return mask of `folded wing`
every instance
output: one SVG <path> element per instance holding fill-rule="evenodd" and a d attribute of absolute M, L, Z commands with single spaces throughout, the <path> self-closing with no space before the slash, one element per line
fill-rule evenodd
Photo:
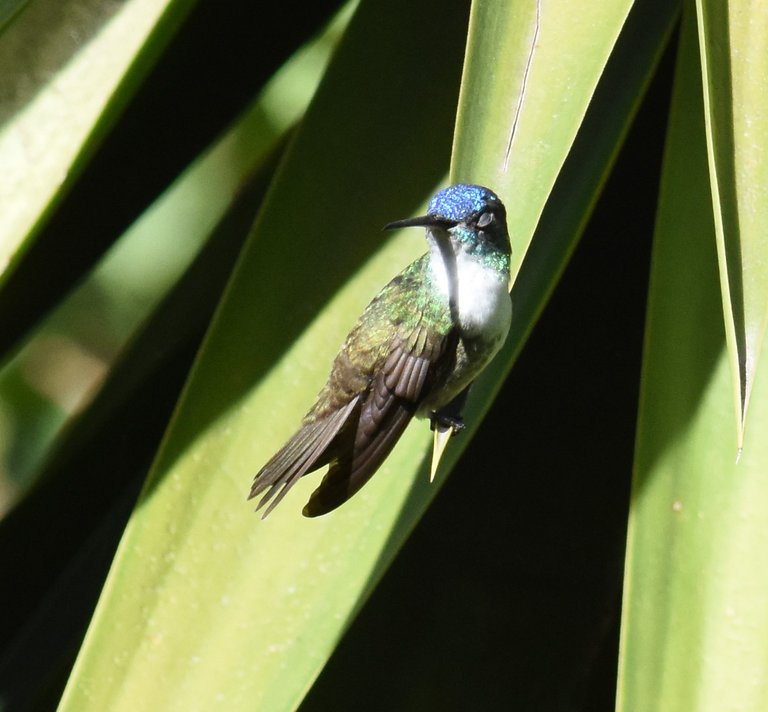
<path fill-rule="evenodd" d="M 268 506 L 263 516 L 268 515 L 300 477 L 329 463 L 329 470 L 303 510 L 304 515 L 311 517 L 322 515 L 336 508 L 358 491 L 376 471 L 390 452 L 424 399 L 449 363 L 455 352 L 455 337 L 430 338 L 426 329 L 418 327 L 407 340 L 396 333 L 383 360 L 372 368 L 365 388 L 341 405 L 337 403 L 321 415 L 307 418 L 299 430 L 256 476 L 249 498 L 265 493 L 257 508 Z M 349 362 L 334 368 L 327 388 L 339 392 L 333 381 L 336 373 L 349 370 Z"/>

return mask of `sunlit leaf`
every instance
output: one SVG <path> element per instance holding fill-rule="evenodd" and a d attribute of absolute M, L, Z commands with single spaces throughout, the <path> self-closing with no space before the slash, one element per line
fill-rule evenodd
<path fill-rule="evenodd" d="M 697 12 L 704 95 L 708 153 L 723 298 L 723 307 L 736 402 L 738 446 L 742 446 L 749 402 L 768 321 L 768 264 L 765 259 L 765 236 L 768 229 L 768 51 L 768 9 L 760 3 L 747 0 L 726 3 L 698 0 Z"/>
<path fill-rule="evenodd" d="M 673 712 L 712 712 L 729 709 L 758 710 L 768 706 L 768 614 L 765 604 L 768 570 L 761 565 L 768 541 L 764 510 L 768 495 L 768 440 L 751 438 L 739 462 L 734 449 L 731 371 L 723 326 L 715 235 L 717 222 L 712 215 L 704 120 L 704 109 L 694 16 L 688 12 L 682 35 L 656 229 L 644 361 L 627 557 L 618 708 L 622 712 L 638 710 Z M 757 433 L 768 427 L 768 381 L 763 370 L 754 380 L 750 420 Z"/>
<path fill-rule="evenodd" d="M 0 202 L 4 207 L 0 230 L 0 276 L 10 267 L 54 205 L 71 185 L 109 126 L 113 123 L 142 78 L 192 6 L 195 0 L 128 0 L 118 3 L 92 2 L 84 4 L 73 0 L 36 0 L 30 3 L 0 36 L 0 95 L 6 97 L 0 122 L 0 164 L 4 166 L 0 190 Z"/>
<path fill-rule="evenodd" d="M 513 278 L 521 264 L 543 208 L 579 128 L 597 83 L 632 4 L 627 0 L 580 4 L 577 8 L 569 2 L 491 2 L 486 0 L 474 3 L 458 117 L 452 169 L 453 182 L 474 182 L 493 186 L 504 201 L 510 218 L 510 233 L 513 238 Z"/>
<path fill-rule="evenodd" d="M 0 369 L 0 410 L 17 422 L 46 424 L 33 433 L 30 426 L 17 432 L 0 427 L 0 461 L 9 463 L 0 469 L 0 514 L 34 479 L 52 443 L 66 423 L 95 396 L 104 377 L 143 326 L 148 317 L 206 245 L 211 236 L 253 178 L 267 162 L 307 107 L 350 11 L 341 14 L 325 33 L 300 51 L 275 74 L 231 129 L 206 151 L 135 221 L 76 290 L 59 305 L 14 358 Z M 109 311 L 110 331 L 87 329 L 101 311 Z M 157 342 L 149 350 L 151 363 L 164 348 Z M 178 332 L 184 331 L 185 318 L 177 319 Z M 172 328 L 164 333 L 171 342 Z M 134 372 L 138 370 L 134 354 Z"/>

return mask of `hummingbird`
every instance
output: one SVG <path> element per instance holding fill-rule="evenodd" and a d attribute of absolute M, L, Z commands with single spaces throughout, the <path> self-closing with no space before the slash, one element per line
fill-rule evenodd
<path fill-rule="evenodd" d="M 302 511 L 307 518 L 325 514 L 343 504 L 369 480 L 385 460 L 414 416 L 430 418 L 431 428 L 455 434 L 464 427 L 462 412 L 471 384 L 504 344 L 510 326 L 512 309 L 509 287 L 511 250 L 504 205 L 492 190 L 478 185 L 457 184 L 440 191 L 430 201 L 426 215 L 388 223 L 384 230 L 423 226 L 429 251 L 393 278 L 367 306 L 335 358 L 329 378 L 295 434 L 257 473 L 248 500 L 264 493 L 256 511 L 266 506 L 265 518 L 301 477 L 328 464 L 330 468 Z"/>

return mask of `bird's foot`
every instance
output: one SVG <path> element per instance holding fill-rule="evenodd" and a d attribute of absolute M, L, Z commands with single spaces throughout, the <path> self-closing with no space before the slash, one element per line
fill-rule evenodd
<path fill-rule="evenodd" d="M 465 425 L 463 417 L 459 415 L 454 415 L 442 412 L 436 411 L 430 415 L 430 429 L 433 431 L 437 429 L 452 429 L 452 435 L 456 435 L 464 429 Z"/>

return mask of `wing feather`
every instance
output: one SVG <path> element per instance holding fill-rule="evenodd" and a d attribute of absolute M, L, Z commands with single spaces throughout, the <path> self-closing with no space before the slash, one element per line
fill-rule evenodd
<path fill-rule="evenodd" d="M 304 509 L 305 516 L 317 516 L 330 511 L 346 501 L 368 481 L 388 455 L 414 415 L 434 388 L 445 380 L 455 363 L 458 336 L 447 311 L 442 321 L 435 322 L 433 313 L 427 326 L 422 304 L 415 301 L 402 302 L 403 281 L 410 281 L 412 290 L 417 291 L 429 265 L 426 256 L 392 281 L 371 303 L 347 339 L 335 361 L 328 381 L 298 431 L 256 476 L 249 498 L 264 494 L 257 508 L 266 507 L 266 517 L 301 477 L 327 464 L 331 466 Z M 372 327 L 376 338 L 370 338 Z"/>
<path fill-rule="evenodd" d="M 304 425 L 267 463 L 256 476 L 248 499 L 252 499 L 267 490 L 257 506 L 257 511 L 273 500 L 264 513 L 262 518 L 266 517 L 282 499 L 293 485 L 304 475 L 328 463 L 331 457 L 323 458 L 351 417 L 359 401 L 357 396 L 341 409 L 332 413 L 326 418 Z"/>
<path fill-rule="evenodd" d="M 440 358 L 448 345 L 449 338 L 428 340 L 422 327 L 409 344 L 397 337 L 382 369 L 374 378 L 367 396 L 361 405 L 358 425 L 351 451 L 343 452 L 331 462 L 331 468 L 311 497 L 304 510 L 304 515 L 312 517 L 327 513 L 347 500 L 367 482 L 391 451 L 415 413 L 426 392 L 432 387 Z"/>

